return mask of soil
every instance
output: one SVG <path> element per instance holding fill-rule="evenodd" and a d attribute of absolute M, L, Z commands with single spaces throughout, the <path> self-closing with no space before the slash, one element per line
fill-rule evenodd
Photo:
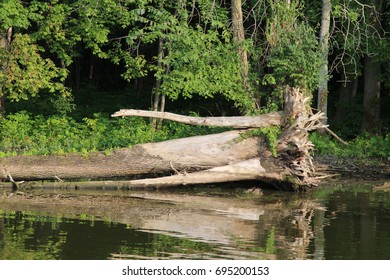
<path fill-rule="evenodd" d="M 317 167 L 317 171 L 321 173 L 332 174 L 341 178 L 342 179 L 375 179 L 373 180 L 390 179 L 390 162 L 378 159 L 379 160 L 373 159 L 367 160 L 363 159 L 343 158 L 330 155 L 326 156 L 315 157 L 315 164 Z"/>

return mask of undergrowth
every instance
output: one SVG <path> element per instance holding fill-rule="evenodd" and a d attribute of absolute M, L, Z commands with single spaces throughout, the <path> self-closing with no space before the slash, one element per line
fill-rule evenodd
<path fill-rule="evenodd" d="M 227 129 L 194 126 L 173 122 L 165 121 L 161 129 L 155 130 L 150 125 L 148 119 L 138 117 L 122 118 L 111 118 L 107 115 L 95 113 L 93 117 L 85 117 L 78 121 L 72 117 L 60 115 L 54 115 L 50 116 L 34 115 L 25 111 L 21 111 L 7 116 L 0 119 L 0 157 L 20 155 L 58 155 L 72 153 L 78 153 L 86 155 L 91 152 L 98 151 L 105 151 L 108 155 L 112 149 L 132 146 L 140 143 L 155 142 L 178 138 L 222 132 Z M 344 145 L 327 135 L 312 132 L 310 139 L 315 146 L 315 155 L 332 155 L 340 157 L 345 157 L 366 159 L 372 158 L 390 161 L 390 134 L 383 136 L 363 134 L 350 141 L 348 146 Z M 270 149 L 276 157 L 276 141 L 281 129 L 275 127 L 249 130 L 241 135 L 241 140 L 257 135 L 263 135 L 267 140 Z"/>
<path fill-rule="evenodd" d="M 147 119 L 137 117 L 125 118 L 111 118 L 102 114 L 96 114 L 91 118 L 86 117 L 79 121 L 67 116 L 54 115 L 47 117 L 43 117 L 42 115 L 34 116 L 24 110 L 13 114 L 9 114 L 0 120 L 0 157 L 20 155 L 58 155 L 72 153 L 80 153 L 86 155 L 91 152 L 98 151 L 106 151 L 108 154 L 112 149 L 124 147 L 129 147 L 136 144 L 148 142 L 156 142 L 170 139 L 210 133 L 221 131 L 221 129 L 212 129 L 204 127 L 193 127 L 188 125 L 169 122 L 165 122 L 161 129 L 157 131 L 151 127 Z"/>
<path fill-rule="evenodd" d="M 315 155 L 332 155 L 342 157 L 359 158 L 363 159 L 374 158 L 382 159 L 390 162 L 390 133 L 385 136 L 374 135 L 366 133 L 358 136 L 349 142 L 349 145 L 345 145 L 341 143 L 327 135 L 323 135 L 319 133 L 313 133 L 310 135 L 310 139 L 315 146 Z"/>

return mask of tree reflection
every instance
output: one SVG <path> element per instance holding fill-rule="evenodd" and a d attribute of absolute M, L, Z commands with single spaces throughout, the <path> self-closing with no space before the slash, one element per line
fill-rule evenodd
<path fill-rule="evenodd" d="M 97 204 L 99 207 L 88 207 L 84 199 L 76 206 L 58 207 L 59 201 L 54 201 L 50 207 L 50 200 L 45 200 L 45 211 L 34 203 L 27 206 L 22 203 L 0 211 L 0 259 L 214 259 L 218 258 L 235 259 L 388 259 L 390 255 L 390 240 L 388 232 L 390 225 L 390 202 L 389 193 L 374 193 L 369 190 L 321 189 L 306 195 L 270 193 L 261 197 L 223 196 L 218 195 L 165 193 L 153 193 L 133 194 L 122 198 L 114 197 L 115 204 L 110 203 L 100 204 L 102 198 L 96 196 L 90 200 L 93 205 Z"/>
<path fill-rule="evenodd" d="M 61 245 L 66 242 L 66 236 L 57 230 L 53 230 L 52 225 L 57 223 L 57 218 L 50 217 L 37 214 L 32 215 L 28 213 L 24 213 L 20 211 L 0 211 L 0 226 L 1 230 L 0 243 L 0 259 L 23 259 L 27 260 L 32 259 L 43 259 L 47 260 L 54 259 L 58 259 Z"/>

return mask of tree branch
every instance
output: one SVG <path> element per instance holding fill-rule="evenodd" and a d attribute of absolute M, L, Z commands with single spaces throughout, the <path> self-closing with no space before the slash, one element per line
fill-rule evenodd
<path fill-rule="evenodd" d="M 159 118 L 188 124 L 206 126 L 226 127 L 239 128 L 258 128 L 272 126 L 278 126 L 281 124 L 282 112 L 273 112 L 257 116 L 244 116 L 222 117 L 197 117 L 187 116 L 166 112 L 160 112 L 140 110 L 126 109 L 122 109 L 110 116 L 115 117 L 138 116 L 142 117 Z"/>

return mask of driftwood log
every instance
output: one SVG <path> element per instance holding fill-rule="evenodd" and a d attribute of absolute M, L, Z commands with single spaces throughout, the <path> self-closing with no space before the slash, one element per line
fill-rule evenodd
<path fill-rule="evenodd" d="M 171 140 L 158 143 L 150 143 L 137 145 L 131 148 L 115 150 L 109 156 L 102 153 L 92 153 L 87 157 L 79 155 L 55 156 L 20 156 L 0 159 L 0 175 L 4 180 L 11 175 L 16 180 L 43 180 L 59 178 L 63 180 L 86 178 L 84 179 L 129 178 L 135 175 L 142 178 L 120 182 L 129 187 L 166 187 L 190 184 L 199 184 L 251 180 L 255 180 L 269 183 L 278 187 L 297 189 L 315 186 L 318 182 L 310 153 L 313 148 L 312 144 L 308 139 L 308 132 L 323 127 L 322 121 L 323 113 L 312 114 L 308 104 L 309 98 L 305 97 L 298 89 L 287 88 L 285 94 L 285 104 L 284 112 L 272 113 L 255 117 L 228 117 L 206 118 L 187 117 L 174 114 L 134 110 L 121 110 L 113 114 L 112 117 L 139 116 L 161 118 L 200 125 L 226 126 L 240 128 L 256 128 L 276 125 L 282 127 L 282 133 L 278 139 L 276 148 L 277 156 L 273 156 L 264 138 L 260 136 L 254 136 L 249 138 L 241 137 L 245 130 L 234 130 L 216 134 Z M 162 175 L 164 177 L 150 178 L 151 176 Z"/>

